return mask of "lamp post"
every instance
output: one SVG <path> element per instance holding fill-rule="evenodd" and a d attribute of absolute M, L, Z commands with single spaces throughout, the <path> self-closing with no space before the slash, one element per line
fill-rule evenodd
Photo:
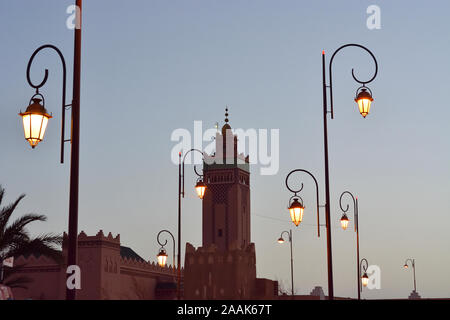
<path fill-rule="evenodd" d="M 168 241 L 167 238 L 163 244 L 159 237 L 166 232 L 172 238 L 173 242 L 173 265 L 175 265 L 175 249 L 176 251 L 175 242 L 175 238 L 171 232 L 167 230 L 161 230 L 157 235 L 157 241 L 161 248 L 157 256 L 158 260 L 158 264 L 163 267 L 165 266 L 167 258 L 167 255 L 164 248 L 167 244 Z"/>
<path fill-rule="evenodd" d="M 408 263 L 410 263 L 413 269 L 413 273 L 414 287 L 414 292 L 417 292 L 416 287 L 416 281 L 415 264 L 415 259 L 408 258 L 405 262 L 404 267 L 406 270 L 409 266 L 408 267 Z"/>
<path fill-rule="evenodd" d="M 360 284 L 360 265 L 359 260 L 360 262 L 359 251 L 359 214 L 358 199 L 354 197 L 352 193 L 348 191 L 344 191 L 340 197 L 339 203 L 340 207 L 343 212 L 341 219 L 341 225 L 344 230 L 346 230 L 348 225 L 349 220 L 347 214 L 349 209 L 349 205 L 347 204 L 345 210 L 343 207 L 342 202 L 344 195 L 348 195 L 351 197 L 353 204 L 355 230 L 356 234 L 356 252 L 357 258 L 356 262 L 357 268 L 357 280 L 358 300 L 360 300 L 361 285 Z"/>
<path fill-rule="evenodd" d="M 178 300 L 181 300 L 181 198 L 185 196 L 184 185 L 184 171 L 185 160 L 187 155 L 193 152 L 199 152 L 203 157 L 203 152 L 197 149 L 190 149 L 182 158 L 182 152 L 179 152 L 179 175 L 178 208 L 178 254 L 177 261 L 178 279 L 177 286 L 178 296 Z M 197 194 L 200 199 L 203 199 L 206 189 L 206 185 L 203 181 L 203 175 L 199 174 L 194 165 L 194 171 L 198 177 L 197 182 L 195 187 Z"/>
<path fill-rule="evenodd" d="M 314 175 L 310 172 L 306 170 L 302 169 L 295 169 L 290 172 L 287 176 L 285 182 L 286 188 L 294 194 L 289 200 L 288 209 L 290 213 L 291 218 L 294 224 L 298 227 L 302 220 L 305 207 L 303 204 L 303 200 L 297 194 L 302 191 L 304 186 L 302 182 L 297 190 L 289 185 L 289 179 L 292 174 L 297 173 L 303 173 L 310 176 L 313 180 L 315 184 L 316 198 L 317 227 L 318 238 L 320 235 L 320 228 L 319 205 L 319 190 L 317 180 Z M 292 242 L 291 244 L 291 257 L 292 255 Z M 292 267 L 292 260 L 291 262 L 291 269 Z"/>
<path fill-rule="evenodd" d="M 292 234 L 292 230 L 288 230 L 290 231 L 283 231 L 281 234 L 279 240 L 278 238 L 278 243 L 282 244 L 284 241 L 283 234 L 287 234 L 290 245 L 290 249 L 291 265 L 291 294 L 293 299 L 294 293 L 294 285 L 293 266 L 293 253 Z"/>
<path fill-rule="evenodd" d="M 44 45 L 37 49 L 30 58 L 27 69 L 27 79 L 30 86 L 37 90 L 34 96 L 33 96 L 27 109 L 24 113 L 20 113 L 23 123 L 25 137 L 33 149 L 44 138 L 45 130 L 49 120 L 52 116 L 45 110 L 45 100 L 39 89 L 47 82 L 48 76 L 48 71 L 46 68 L 44 78 L 40 84 L 36 85 L 32 83 L 30 76 L 30 70 L 33 59 L 43 49 L 52 49 L 57 52 L 61 60 L 63 67 L 62 113 L 61 144 L 61 163 L 64 163 L 64 143 L 70 141 L 71 145 L 70 186 L 69 201 L 68 247 L 67 266 L 77 266 L 77 260 L 78 209 L 79 191 L 79 161 L 80 115 L 80 90 L 81 68 L 81 32 L 82 10 L 82 0 L 76 0 L 75 4 L 77 8 L 75 16 L 77 23 L 74 33 L 73 91 L 71 104 L 67 105 L 65 100 L 66 90 L 66 66 L 64 57 L 59 49 L 52 45 Z M 65 112 L 70 105 L 72 114 L 71 119 L 71 139 L 65 140 Z M 66 291 L 66 300 L 76 300 L 76 289 L 71 289 L 67 286 Z M 67 278 L 71 275 L 67 273 Z"/>
<path fill-rule="evenodd" d="M 323 87 L 323 107 L 324 129 L 324 139 L 325 185 L 325 193 L 326 199 L 325 206 L 325 210 L 327 230 L 327 250 L 328 254 L 327 258 L 328 266 L 329 299 L 334 299 L 333 277 L 332 264 L 332 247 L 330 221 L 330 192 L 329 171 L 328 148 L 328 139 L 327 114 L 330 113 L 332 120 L 334 118 L 333 99 L 332 76 L 332 65 L 335 55 L 341 50 L 347 47 L 357 47 L 361 48 L 369 53 L 375 62 L 375 73 L 372 78 L 367 81 L 361 81 L 355 76 L 353 68 L 352 71 L 352 76 L 354 80 L 362 85 L 357 90 L 355 100 L 357 102 L 360 113 L 365 118 L 369 112 L 371 104 L 373 100 L 370 89 L 365 86 L 374 80 L 378 71 L 378 65 L 375 57 L 370 50 L 363 46 L 358 44 L 346 44 L 337 49 L 333 54 L 329 63 L 329 86 L 326 82 L 326 74 L 325 51 L 322 52 L 322 65 Z M 329 87 L 331 108 L 328 112 L 327 99 L 327 88 Z"/>
<path fill-rule="evenodd" d="M 286 177 L 285 184 L 288 190 L 294 194 L 289 200 L 288 210 L 289 210 L 293 223 L 298 227 L 302 220 L 305 207 L 303 205 L 303 200 L 297 194 L 302 191 L 304 186 L 302 182 L 299 189 L 293 189 L 289 184 L 289 177 L 296 172 L 300 172 L 305 173 L 311 177 L 315 183 L 316 189 L 316 201 L 317 223 L 317 227 L 318 237 L 320 237 L 320 229 L 319 206 L 319 192 L 317 180 L 313 174 L 306 170 L 302 169 L 295 169 L 290 172 Z"/>
<path fill-rule="evenodd" d="M 364 272 L 361 277 L 361 273 L 360 272 L 358 276 L 362 278 L 359 280 L 358 278 L 358 282 L 361 281 L 363 287 L 365 287 L 367 286 L 369 282 L 369 278 L 367 274 L 368 263 L 367 259 L 363 258 L 361 260 L 359 265 L 360 269 L 364 270 Z M 362 291 L 362 288 L 361 289 Z"/>

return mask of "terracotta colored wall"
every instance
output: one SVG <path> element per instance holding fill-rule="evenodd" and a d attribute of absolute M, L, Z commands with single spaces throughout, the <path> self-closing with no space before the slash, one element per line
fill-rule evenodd
<path fill-rule="evenodd" d="M 252 299 L 254 292 L 254 288 L 256 277 L 256 262 L 253 243 L 245 248 L 232 248 L 226 252 L 220 251 L 213 245 L 206 248 L 200 248 L 196 249 L 188 243 L 186 247 L 185 272 L 185 299 Z"/>
<path fill-rule="evenodd" d="M 84 232 L 80 233 L 78 240 L 78 264 L 81 270 L 81 290 L 77 290 L 77 299 L 83 300 L 116 299 L 155 299 L 155 289 L 159 282 L 175 282 L 174 271 L 170 268 L 162 268 L 153 262 L 138 261 L 121 257 L 120 252 L 120 236 L 114 237 L 110 234 L 106 237 L 101 230 L 96 236 L 87 236 Z M 37 258 L 33 256 L 25 258 L 23 256 L 16 259 L 16 264 L 27 264 L 16 276 L 28 276 L 34 281 L 28 285 L 28 289 L 13 289 L 14 298 L 19 300 L 26 299 L 49 299 L 53 300 L 65 299 L 66 266 L 57 265 L 51 260 L 44 257 Z M 67 248 L 63 243 L 63 254 Z"/>

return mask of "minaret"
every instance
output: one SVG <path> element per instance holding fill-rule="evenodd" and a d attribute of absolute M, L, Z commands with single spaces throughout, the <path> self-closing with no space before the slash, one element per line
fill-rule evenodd
<path fill-rule="evenodd" d="M 251 241 L 250 232 L 250 184 L 249 159 L 242 154 L 237 154 L 237 136 L 233 135 L 229 121 L 228 107 L 225 114 L 225 123 L 221 131 L 216 133 L 216 153 L 210 156 L 206 156 L 203 170 L 204 174 L 204 181 L 207 185 L 207 189 L 203 202 L 202 218 L 203 222 L 203 248 L 212 244 L 216 245 L 219 251 L 226 251 L 233 248 L 243 248 L 249 245 Z"/>

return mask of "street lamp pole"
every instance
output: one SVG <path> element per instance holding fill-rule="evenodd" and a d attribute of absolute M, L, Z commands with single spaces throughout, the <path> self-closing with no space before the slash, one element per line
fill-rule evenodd
<path fill-rule="evenodd" d="M 281 234 L 279 239 L 278 240 L 279 243 L 283 243 L 284 241 L 283 234 L 287 233 L 290 244 L 291 270 L 291 294 L 293 299 L 294 293 L 294 285 L 293 266 L 293 253 L 292 234 L 292 230 L 288 230 L 290 231 L 283 231 Z"/>
<path fill-rule="evenodd" d="M 182 152 L 179 152 L 179 170 L 178 207 L 178 248 L 177 267 L 178 275 L 177 288 L 178 294 L 177 296 L 178 300 L 181 300 L 181 198 L 185 196 L 184 187 L 184 167 L 186 156 L 192 152 L 200 152 L 203 157 L 203 152 L 197 149 L 190 149 L 189 152 L 188 150 L 182 159 Z M 202 175 L 198 173 L 194 165 L 194 171 L 197 175 L 199 177 L 198 182 L 202 182 Z M 204 195 L 204 188 L 203 193 Z"/>
<path fill-rule="evenodd" d="M 288 208 L 290 212 L 293 209 L 302 209 L 301 213 L 299 214 L 300 218 L 294 219 L 296 215 L 291 213 L 291 217 L 294 223 L 298 227 L 302 219 L 304 206 L 303 205 L 303 200 L 297 194 L 302 191 L 304 186 L 302 182 L 297 190 L 289 185 L 289 177 L 293 174 L 298 172 L 300 173 L 304 173 L 310 176 L 313 180 L 315 184 L 316 198 L 317 227 L 318 237 L 320 237 L 320 227 L 319 204 L 319 189 L 317 180 L 314 175 L 310 172 L 306 170 L 302 169 L 295 169 L 290 172 L 287 176 L 285 182 L 286 188 L 291 192 L 295 194 L 289 199 L 289 203 Z M 293 269 L 292 250 L 292 234 L 290 231 L 291 251 L 291 270 Z M 293 291 L 293 271 L 291 271 L 292 285 L 292 295 L 294 294 Z M 302 202 L 298 202 L 299 199 Z M 294 206 L 295 203 L 298 206 Z M 282 237 L 278 240 L 282 240 Z M 294 200 L 292 203 L 292 199 Z"/>
<path fill-rule="evenodd" d="M 81 76 L 81 40 L 82 0 L 76 0 L 76 22 L 74 42 L 73 88 L 72 115 L 71 159 L 70 180 L 69 230 L 68 228 L 68 266 L 77 265 L 77 247 L 78 225 L 78 213 L 79 191 L 79 156 L 80 134 L 80 98 Z M 76 300 L 76 289 L 71 289 L 67 288 L 66 295 L 67 300 Z"/>
<path fill-rule="evenodd" d="M 347 194 L 350 196 L 353 202 L 354 218 L 355 222 L 356 242 L 356 248 L 357 258 L 356 262 L 357 268 L 357 282 L 358 300 L 360 300 L 361 285 L 360 280 L 360 262 L 359 239 L 359 222 L 358 201 L 357 197 L 355 198 L 352 193 L 348 191 L 345 191 L 341 194 L 339 202 L 340 207 L 344 214 L 343 217 L 345 216 L 349 209 L 349 205 L 347 204 L 346 208 L 344 210 L 342 203 L 343 196 Z"/>
<path fill-rule="evenodd" d="M 344 48 L 352 46 L 361 48 L 367 51 L 372 57 L 375 63 L 376 70 L 374 76 L 369 80 L 364 82 L 357 79 L 354 74 L 354 70 L 352 68 L 352 75 L 355 81 L 363 85 L 357 91 L 357 94 L 360 89 L 362 91 L 357 97 L 359 106 L 360 105 L 359 100 L 360 95 L 364 92 L 365 93 L 364 97 L 367 97 L 367 88 L 365 84 L 369 83 L 375 79 L 378 69 L 378 65 L 375 57 L 370 50 L 363 46 L 358 44 L 346 44 L 337 49 L 332 56 L 329 65 L 329 86 L 326 82 L 326 72 L 325 51 L 322 52 L 322 60 L 323 92 L 323 107 L 324 129 L 324 139 L 325 185 L 325 197 L 326 195 L 325 211 L 327 231 L 327 251 L 328 273 L 328 295 L 330 300 L 334 299 L 333 277 L 332 264 L 332 247 L 330 222 L 330 191 L 329 170 L 328 147 L 327 113 L 331 113 L 331 119 L 334 119 L 333 106 L 332 75 L 332 65 L 335 55 Z M 361 105 L 367 108 L 363 110 L 360 106 L 360 112 L 364 117 L 367 115 L 370 108 L 370 103 L 373 99 L 370 97 L 367 101 L 367 105 L 362 103 Z M 327 88 L 330 88 L 330 96 L 331 110 L 328 112 L 327 99 Z"/>
<path fill-rule="evenodd" d="M 412 266 L 413 270 L 414 289 L 414 292 L 417 292 L 416 287 L 416 281 L 415 264 L 415 259 L 410 258 L 406 260 L 405 263 L 404 267 L 407 268 L 408 268 L 408 263 L 410 262 Z"/>
<path fill-rule="evenodd" d="M 76 0 L 76 21 L 74 41 L 74 55 L 73 88 L 72 103 L 66 106 L 66 65 L 64 57 L 60 50 L 56 47 L 48 44 L 40 47 L 35 51 L 28 62 L 27 71 L 27 79 L 30 86 L 37 90 L 32 98 L 29 106 L 25 112 L 20 114 L 23 119 L 25 137 L 34 149 L 43 138 L 48 121 L 52 116 L 48 114 L 45 108 L 45 100 L 39 89 L 47 82 L 48 76 L 48 70 L 46 69 L 43 81 L 37 85 L 33 84 L 30 75 L 30 71 L 32 63 L 36 55 L 42 50 L 47 48 L 56 51 L 61 60 L 63 68 L 62 118 L 61 137 L 61 163 L 64 163 L 64 146 L 65 142 L 71 142 L 71 156 L 69 194 L 68 248 L 67 255 L 67 267 L 77 265 L 77 246 L 78 224 L 79 179 L 79 154 L 80 132 L 80 93 L 81 71 L 81 22 L 82 0 Z M 65 112 L 67 107 L 71 107 L 72 114 L 71 133 L 71 138 L 66 140 L 65 137 Z M 66 286 L 66 300 L 76 300 L 76 288 L 70 288 Z M 72 276 L 67 273 L 67 277 Z"/>

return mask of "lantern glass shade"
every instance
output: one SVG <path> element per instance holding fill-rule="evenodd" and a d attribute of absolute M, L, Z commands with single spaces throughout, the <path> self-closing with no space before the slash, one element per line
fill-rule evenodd
<path fill-rule="evenodd" d="M 284 242 L 284 240 L 281 236 L 277 241 L 279 242 L 277 243 L 283 244 Z"/>
<path fill-rule="evenodd" d="M 367 286 L 369 282 L 369 278 L 366 272 L 365 272 L 363 276 L 361 278 L 362 285 L 365 287 Z"/>
<path fill-rule="evenodd" d="M 157 260 L 160 267 L 165 267 L 167 260 L 168 255 L 164 249 L 161 249 L 157 256 Z"/>
<path fill-rule="evenodd" d="M 202 180 L 198 181 L 195 187 L 197 194 L 200 199 L 203 199 L 205 194 L 206 188 L 206 186 Z"/>
<path fill-rule="evenodd" d="M 348 226 L 349 222 L 349 220 L 346 214 L 343 214 L 343 215 L 340 221 L 341 222 L 341 226 L 343 230 L 346 230 Z"/>
<path fill-rule="evenodd" d="M 370 111 L 371 104 L 373 100 L 372 96 L 371 95 L 367 90 L 363 88 L 359 93 L 355 99 L 356 103 L 357 102 L 360 114 L 365 118 L 369 113 Z"/>
<path fill-rule="evenodd" d="M 405 263 L 404 268 L 407 269 L 408 267 L 407 263 L 406 265 Z"/>
<path fill-rule="evenodd" d="M 297 226 L 301 223 L 302 219 L 303 219 L 304 209 L 303 205 L 299 202 L 297 198 L 294 198 L 294 200 L 290 206 L 289 209 L 290 214 L 292 222 Z"/>
<path fill-rule="evenodd" d="M 32 103 L 27 109 L 24 113 L 19 114 L 22 118 L 25 139 L 28 141 L 33 149 L 44 139 L 45 132 L 48 124 L 49 119 L 53 117 L 46 111 L 44 106 L 40 103 L 41 99 L 34 98 Z"/>

